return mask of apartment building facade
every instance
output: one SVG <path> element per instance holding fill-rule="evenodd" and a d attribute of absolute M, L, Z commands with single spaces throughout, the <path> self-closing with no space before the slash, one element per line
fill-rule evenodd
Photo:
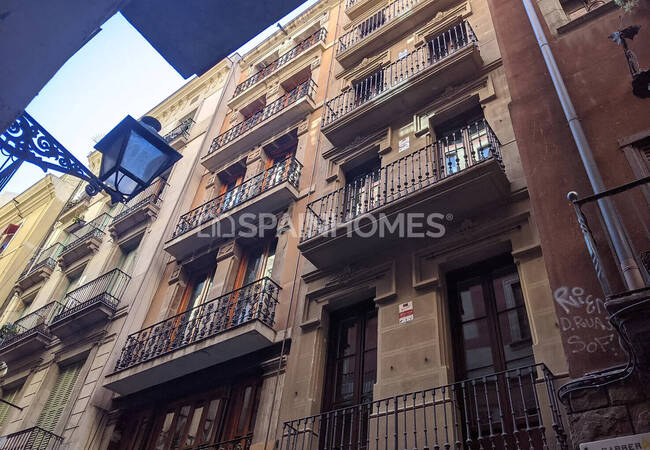
<path fill-rule="evenodd" d="M 210 129 L 220 126 L 225 114 L 225 97 L 234 89 L 236 80 L 231 60 L 224 60 L 203 75 L 191 81 L 149 113 L 163 123 L 162 136 L 184 156 L 176 165 L 144 191 L 126 203 L 111 204 L 109 196 L 103 193 L 90 197 L 86 194 L 85 183 L 80 183 L 53 226 L 43 227 L 49 232 L 18 280 L 12 287 L 14 292 L 4 318 L 0 357 L 8 365 L 1 382 L 2 398 L 19 407 L 2 404 L 0 447 L 46 449 L 106 448 L 111 438 L 114 419 L 111 415 L 111 393 L 103 387 L 103 376 L 113 370 L 107 366 L 112 353 L 119 352 L 132 327 L 139 327 L 146 314 L 156 286 L 164 272 L 169 256 L 163 252 L 161 242 L 173 227 L 189 191 L 194 192 L 200 180 L 193 174 L 199 160 L 199 151 Z M 89 156 L 89 167 L 96 174 L 99 170 L 102 154 L 95 152 Z"/>
<path fill-rule="evenodd" d="M 27 264 L 35 249 L 39 248 L 78 183 L 68 176 L 59 177 L 48 175 L 22 193 L 13 198 L 0 206 L 0 228 L 1 232 L 0 243 L 0 311 L 5 312 L 7 304 L 16 281 L 22 276 L 21 272 Z"/>

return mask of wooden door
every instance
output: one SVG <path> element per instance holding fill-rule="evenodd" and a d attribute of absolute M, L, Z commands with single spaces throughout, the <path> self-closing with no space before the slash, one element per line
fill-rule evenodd
<path fill-rule="evenodd" d="M 489 435 L 509 435 L 513 441 L 506 443 L 500 438 L 495 441 L 498 448 L 515 445 L 513 432 L 539 424 L 536 408 L 535 392 L 532 381 L 534 376 L 528 367 L 534 364 L 531 334 L 520 281 L 511 257 L 507 256 L 489 260 L 464 270 L 449 274 L 448 279 L 450 305 L 454 334 L 455 371 L 457 380 L 478 379 L 464 400 L 463 420 L 469 423 L 470 427 L 465 429 L 465 438 L 475 442 L 477 446 L 489 444 L 485 441 Z M 523 378 L 517 378 L 523 369 Z M 523 368 L 518 371 L 512 369 Z"/>
<path fill-rule="evenodd" d="M 218 447 L 226 450 L 233 449 L 245 449 L 250 447 L 254 430 L 256 416 L 262 382 L 260 377 L 255 376 L 248 378 L 232 387 L 230 397 L 228 408 L 228 412 L 221 435 L 219 442 L 222 444 Z"/>
<path fill-rule="evenodd" d="M 329 412 L 321 423 L 320 445 L 335 448 L 357 449 L 360 436 L 367 436 L 369 419 L 372 407 L 373 388 L 376 381 L 377 365 L 377 314 L 373 300 L 332 314 L 331 321 L 328 354 L 327 375 L 323 402 L 324 410 Z"/>

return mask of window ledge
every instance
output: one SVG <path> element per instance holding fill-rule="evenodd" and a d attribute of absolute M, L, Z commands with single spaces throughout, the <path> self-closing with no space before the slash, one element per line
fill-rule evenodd
<path fill-rule="evenodd" d="M 579 27 L 584 24 L 589 22 L 610 12 L 618 8 L 613 0 L 606 3 L 599 7 L 594 9 L 579 17 L 557 28 L 557 31 L 559 35 L 565 34 Z"/>

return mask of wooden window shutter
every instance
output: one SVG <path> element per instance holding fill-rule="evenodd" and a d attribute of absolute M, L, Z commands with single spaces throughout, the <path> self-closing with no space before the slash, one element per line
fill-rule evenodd
<path fill-rule="evenodd" d="M 83 365 L 84 361 L 80 361 L 61 368 L 58 377 L 52 390 L 49 395 L 36 424 L 39 427 L 49 432 L 53 432 L 69 400 L 76 382 L 79 373 Z"/>
<path fill-rule="evenodd" d="M 18 386 L 11 389 L 6 389 L 2 397 L 5 400 L 12 403 L 15 398 L 20 390 L 22 386 Z M 7 416 L 10 408 L 10 406 L 4 403 L 0 403 L 0 426 L 4 425 Z"/>

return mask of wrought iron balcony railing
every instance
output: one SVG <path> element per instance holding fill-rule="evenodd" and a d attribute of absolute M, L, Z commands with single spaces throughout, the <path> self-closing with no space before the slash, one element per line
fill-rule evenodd
<path fill-rule="evenodd" d="M 136 210 L 148 204 L 159 205 L 161 199 L 161 195 L 166 183 L 162 181 L 154 182 L 148 187 L 126 203 L 124 209 L 112 219 L 112 223 L 118 222 Z"/>
<path fill-rule="evenodd" d="M 123 294 L 130 280 L 130 276 L 118 269 L 115 269 L 79 287 L 68 293 L 62 301 L 62 306 L 52 319 L 52 323 L 58 321 L 75 314 L 77 312 L 94 304 L 102 303 L 114 310 L 116 309 Z"/>
<path fill-rule="evenodd" d="M 34 427 L 28 429 L 0 437 L 0 450 L 56 450 L 60 448 L 63 438 L 39 427 Z"/>
<path fill-rule="evenodd" d="M 362 22 L 340 37 L 337 48 L 337 55 L 350 48 L 374 33 L 378 30 L 389 24 L 414 8 L 416 5 L 425 0 L 395 0 Z M 347 7 L 353 6 L 358 0 L 349 0 Z"/>
<path fill-rule="evenodd" d="M 568 445 L 561 412 L 555 393 L 554 376 L 545 365 L 537 364 L 450 384 L 360 404 L 290 421 L 284 423 L 280 450 L 308 449 L 331 450 L 352 450 L 388 448 L 419 449 L 462 449 L 512 448 L 549 449 L 549 439 L 553 448 L 567 449 Z"/>
<path fill-rule="evenodd" d="M 49 247 L 36 253 L 30 260 L 27 265 L 27 266 L 20 276 L 19 280 L 43 267 L 47 267 L 54 269 L 56 265 L 56 258 L 63 247 L 62 243 L 57 243 Z"/>
<path fill-rule="evenodd" d="M 297 189 L 302 166 L 295 157 L 290 157 L 277 163 L 270 168 L 198 207 L 181 216 L 174 232 L 172 238 L 179 236 L 256 197 L 274 187 L 286 182 L 288 182 Z"/>
<path fill-rule="evenodd" d="M 234 140 L 249 130 L 305 97 L 313 98 L 315 94 L 317 87 L 313 80 L 309 79 L 281 97 L 267 105 L 247 119 L 232 127 L 228 130 L 215 138 L 212 142 L 208 152 L 208 155 Z"/>
<path fill-rule="evenodd" d="M 299 43 L 290 50 L 283 54 L 277 59 L 239 84 L 235 87 L 234 97 L 239 95 L 269 75 L 295 58 L 306 50 L 310 48 L 319 41 L 325 42 L 327 34 L 326 28 L 322 28 L 317 31 Z"/>
<path fill-rule="evenodd" d="M 458 50 L 476 42 L 478 42 L 468 22 L 463 21 L 440 33 L 421 47 L 356 83 L 350 89 L 327 101 L 324 113 L 323 126 L 326 126 L 372 100 L 387 92 L 454 54 Z"/>
<path fill-rule="evenodd" d="M 201 444 L 201 446 L 188 448 L 188 450 L 249 450 L 252 443 L 252 439 L 253 435 L 249 434 L 241 438 L 238 438 L 227 441 L 224 441 L 212 444 Z"/>
<path fill-rule="evenodd" d="M 0 329 L 0 349 L 3 349 L 20 340 L 28 336 L 37 332 L 47 334 L 47 326 L 53 316 L 57 314 L 59 310 L 63 307 L 59 302 L 54 301 L 17 320 L 13 323 L 3 325 Z"/>
<path fill-rule="evenodd" d="M 397 201 L 404 197 L 482 162 L 494 158 L 501 164 L 500 145 L 498 139 L 484 118 L 447 134 L 434 143 L 429 145 L 349 183 L 343 187 L 324 196 L 308 204 L 301 242 L 333 229 L 342 224 L 389 204 Z"/>
<path fill-rule="evenodd" d="M 188 118 L 185 120 L 169 132 L 164 136 L 164 140 L 169 143 L 170 142 L 181 136 L 188 138 L 190 129 L 194 125 L 195 121 L 191 118 Z"/>
<path fill-rule="evenodd" d="M 108 213 L 104 213 L 84 225 L 75 232 L 71 234 L 72 239 L 67 243 L 64 246 L 60 253 L 65 253 L 73 249 L 92 237 L 102 238 L 106 224 L 112 217 Z"/>
<path fill-rule="evenodd" d="M 252 321 L 258 320 L 270 327 L 274 325 L 275 311 L 280 287 L 268 277 L 259 280 L 195 307 L 130 335 L 127 340 L 115 367 L 116 371 L 123 370 L 217 335 L 228 330 Z"/>

